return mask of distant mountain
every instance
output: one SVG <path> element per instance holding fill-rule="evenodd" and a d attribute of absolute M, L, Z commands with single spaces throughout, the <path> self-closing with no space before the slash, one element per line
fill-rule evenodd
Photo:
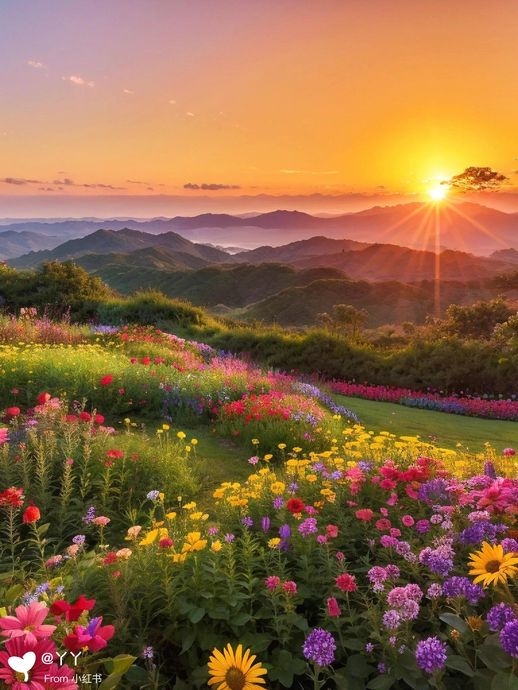
<path fill-rule="evenodd" d="M 11 265 L 18 268 L 30 268 L 40 265 L 43 261 L 56 260 L 63 261 L 77 258 L 89 254 L 129 253 L 147 247 L 162 247 L 171 251 L 180 252 L 210 262 L 225 262 L 233 260 L 228 253 L 215 248 L 194 243 L 175 233 L 171 232 L 155 235 L 125 228 L 119 231 L 101 229 L 83 238 L 68 241 L 51 250 L 32 252 L 10 261 Z"/>
<path fill-rule="evenodd" d="M 175 232 L 192 241 L 252 248 L 267 244 L 276 246 L 320 235 L 335 239 L 347 239 L 370 243 L 387 243 L 421 249 L 432 249 L 435 245 L 435 232 L 440 231 L 440 244 L 446 248 L 486 255 L 504 248 L 518 248 L 518 213 L 506 213 L 474 203 L 450 203 L 439 206 L 417 202 L 394 206 L 376 207 L 355 213 L 329 217 L 319 217 L 293 210 L 280 210 L 255 215 L 245 218 L 228 214 L 206 213 L 191 217 L 179 216 L 170 219 L 156 218 L 148 220 L 65 220 L 46 223 L 30 221 L 24 221 L 1 226 L 4 230 L 25 231 L 58 236 L 63 240 L 85 236 L 98 230 L 100 226 L 110 230 L 130 229 L 148 233 L 160 233 Z"/>
<path fill-rule="evenodd" d="M 512 264 L 518 264 L 518 250 L 510 248 L 496 251 L 491 254 L 491 258 L 497 260 L 506 262 Z"/>
<path fill-rule="evenodd" d="M 60 243 L 58 238 L 27 231 L 18 232 L 10 230 L 4 232 L 0 225 L 0 259 L 3 260 L 12 258 L 31 251 L 36 251 L 51 248 L 56 246 Z"/>
<path fill-rule="evenodd" d="M 374 281 L 385 281 L 396 280 L 407 283 L 433 279 L 435 275 L 436 256 L 433 252 L 417 250 L 390 244 L 374 244 L 363 249 L 310 257 L 292 262 L 295 267 L 303 269 L 322 266 L 340 270 L 352 278 Z M 488 278 L 505 271 L 512 267 L 511 263 L 484 257 L 479 257 L 462 252 L 446 250 L 440 253 L 440 272 L 442 280 L 451 280 L 468 281 Z"/>
<path fill-rule="evenodd" d="M 321 236 L 318 236 L 276 247 L 268 246 L 264 246 L 248 251 L 235 254 L 235 259 L 249 263 L 270 262 L 286 262 L 291 263 L 305 258 L 322 256 L 344 251 L 352 251 L 366 248 L 369 244 L 346 239 L 332 239 Z"/>

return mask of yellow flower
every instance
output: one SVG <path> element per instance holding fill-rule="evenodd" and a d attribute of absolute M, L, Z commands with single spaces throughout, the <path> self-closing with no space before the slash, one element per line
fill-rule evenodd
<path fill-rule="evenodd" d="M 240 643 L 235 652 L 230 644 L 227 645 L 222 654 L 218 649 L 214 649 L 208 663 L 209 678 L 208 685 L 215 685 L 217 690 L 262 690 L 261 686 L 265 684 L 265 680 L 260 677 L 266 675 L 267 671 L 258 663 L 253 663 L 256 658 L 255 654 L 251 656 L 249 648 L 243 653 L 243 648 Z"/>
<path fill-rule="evenodd" d="M 194 439 L 191 439 L 191 445 L 195 446 L 196 445 L 198 444 L 198 440 L 196 438 L 192 438 Z"/>
<path fill-rule="evenodd" d="M 504 554 L 502 545 L 492 545 L 484 541 L 482 544 L 482 549 L 470 554 L 470 560 L 468 564 L 471 568 L 469 575 L 475 575 L 474 583 L 481 583 L 485 588 L 489 585 L 506 584 L 508 577 L 514 577 L 518 571 L 518 554 L 510 553 Z"/>
<path fill-rule="evenodd" d="M 173 554 L 172 558 L 174 563 L 179 563 L 185 561 L 186 557 L 186 553 L 180 553 L 182 554 L 175 553 L 177 554 Z"/>
<path fill-rule="evenodd" d="M 183 553 L 188 552 L 200 551 L 200 550 L 204 549 L 207 544 L 207 540 L 201 539 L 201 532 L 191 532 L 187 534 L 185 543 L 183 544 L 182 551 Z"/>
<path fill-rule="evenodd" d="M 177 437 L 182 440 L 185 439 L 186 435 L 183 431 L 179 431 L 178 433 L 177 431 Z"/>
<path fill-rule="evenodd" d="M 272 549 L 277 549 L 279 546 L 281 542 L 281 539 L 276 537 L 277 538 L 271 538 L 268 542 L 268 547 Z"/>
<path fill-rule="evenodd" d="M 154 529 L 147 533 L 147 535 L 140 541 L 140 545 L 146 546 L 153 544 L 153 543 L 169 536 L 167 528 L 159 527 Z"/>
<path fill-rule="evenodd" d="M 257 445 L 259 444 L 259 440 L 255 438 L 251 440 L 251 442 L 253 445 Z"/>
<path fill-rule="evenodd" d="M 278 446 L 279 449 L 282 450 L 286 448 L 286 444 L 284 443 L 279 443 Z"/>
<path fill-rule="evenodd" d="M 285 488 L 285 483 L 278 481 L 271 483 L 271 490 L 274 495 L 280 495 L 284 492 L 286 487 Z"/>
<path fill-rule="evenodd" d="M 186 510 L 192 510 L 197 507 L 195 506 L 197 505 L 196 502 L 192 501 L 191 502 L 184 505 L 183 508 Z"/>
<path fill-rule="evenodd" d="M 175 511 L 171 511 L 167 513 L 166 513 L 165 517 L 170 520 L 175 519 L 177 514 Z"/>
<path fill-rule="evenodd" d="M 221 550 L 222 546 L 222 544 L 220 540 L 217 540 L 213 542 L 211 546 L 211 550 L 214 552 L 218 552 Z"/>
<path fill-rule="evenodd" d="M 203 513 L 200 511 L 196 511 L 198 512 L 192 512 L 189 516 L 189 518 L 193 521 L 204 521 L 208 519 L 209 515 L 207 513 Z"/>
<path fill-rule="evenodd" d="M 171 427 L 167 424 L 163 424 L 162 427 L 163 430 L 169 430 L 170 428 Z"/>

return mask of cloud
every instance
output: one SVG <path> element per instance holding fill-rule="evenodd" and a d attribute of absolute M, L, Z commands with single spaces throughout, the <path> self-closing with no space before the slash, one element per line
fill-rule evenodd
<path fill-rule="evenodd" d="M 82 86 L 86 86 L 92 88 L 95 86 L 95 82 L 86 80 L 82 77 L 78 75 L 71 75 L 69 76 L 62 76 L 62 80 L 66 81 L 70 81 L 72 83 L 76 85 Z"/>
<path fill-rule="evenodd" d="M 190 111 L 187 111 L 185 114 L 190 117 L 195 117 L 194 113 Z"/>
<path fill-rule="evenodd" d="M 224 190 L 230 190 L 241 189 L 240 185 L 233 185 L 218 183 L 203 183 L 199 184 L 195 183 L 187 183 L 183 185 L 184 189 L 193 190 L 215 191 Z"/>
<path fill-rule="evenodd" d="M 167 102 L 171 105 L 176 105 L 177 101 L 173 99 L 171 99 Z"/>
<path fill-rule="evenodd" d="M 128 179 L 127 178 L 126 183 L 131 184 L 147 186 L 151 186 L 153 184 L 152 183 L 145 181 L 141 181 Z"/>
<path fill-rule="evenodd" d="M 134 91 L 125 88 L 125 89 L 122 90 L 124 94 L 130 95 L 134 95 Z"/>
<path fill-rule="evenodd" d="M 309 170 L 287 169 L 280 169 L 279 173 L 280 172 L 284 174 L 296 174 L 319 175 L 332 175 L 339 174 L 340 170 L 317 171 Z"/>
<path fill-rule="evenodd" d="M 20 186 L 28 184 L 44 184 L 42 181 L 22 178 L 6 177 L 1 181 L 7 184 L 13 185 Z"/>
<path fill-rule="evenodd" d="M 47 66 L 43 63 L 39 61 L 31 60 L 27 60 L 27 65 L 35 69 L 47 69 Z"/>

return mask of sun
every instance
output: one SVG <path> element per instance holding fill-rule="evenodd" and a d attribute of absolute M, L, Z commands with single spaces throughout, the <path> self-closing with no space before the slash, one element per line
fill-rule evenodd
<path fill-rule="evenodd" d="M 438 186 L 433 187 L 428 190 L 428 194 L 433 201 L 440 201 L 446 198 L 447 192 L 447 188 L 444 186 Z"/>

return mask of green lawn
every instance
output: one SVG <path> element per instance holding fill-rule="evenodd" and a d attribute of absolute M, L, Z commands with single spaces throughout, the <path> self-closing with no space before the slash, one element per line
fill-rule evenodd
<path fill-rule="evenodd" d="M 518 422 L 483 419 L 407 407 L 391 403 L 373 401 L 337 395 L 335 399 L 356 413 L 367 428 L 376 431 L 386 430 L 401 435 L 418 435 L 424 440 L 432 440 L 441 446 L 453 448 L 458 441 L 473 451 L 481 450 L 485 441 L 489 441 L 499 451 L 506 447 L 518 447 Z"/>

